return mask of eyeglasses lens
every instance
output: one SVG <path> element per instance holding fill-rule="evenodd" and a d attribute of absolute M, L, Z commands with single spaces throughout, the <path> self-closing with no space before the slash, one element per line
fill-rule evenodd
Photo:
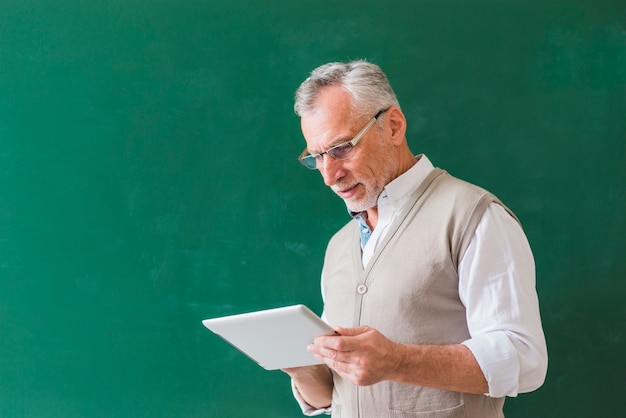
<path fill-rule="evenodd" d="M 343 160 L 348 158 L 353 148 L 353 146 L 349 143 L 343 143 L 345 144 L 340 144 L 328 150 L 328 154 L 335 160 Z"/>

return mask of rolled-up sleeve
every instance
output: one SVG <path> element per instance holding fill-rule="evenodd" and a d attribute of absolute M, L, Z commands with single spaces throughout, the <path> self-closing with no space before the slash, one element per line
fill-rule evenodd
<path fill-rule="evenodd" d="M 535 287 L 535 264 L 527 238 L 517 221 L 501 206 L 495 203 L 490 205 L 482 219 L 468 248 L 459 265 L 459 295 L 466 308 L 468 326 L 471 338 L 463 342 L 472 352 L 485 376 L 489 386 L 488 395 L 493 397 L 514 396 L 520 393 L 533 391 L 543 384 L 547 369 L 547 349 L 541 322 L 537 293 Z"/>

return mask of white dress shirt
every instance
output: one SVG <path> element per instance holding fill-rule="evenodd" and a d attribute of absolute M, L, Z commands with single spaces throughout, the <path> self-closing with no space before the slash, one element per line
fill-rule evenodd
<path fill-rule="evenodd" d="M 538 388 L 544 382 L 547 365 L 547 350 L 541 323 L 537 294 L 535 288 L 535 264 L 526 236 L 517 221 L 499 204 L 491 203 L 485 212 L 466 251 L 459 264 L 459 293 L 461 301 L 466 308 L 468 327 L 471 337 L 462 343 L 471 350 L 486 378 L 489 388 L 488 396 L 495 397 L 512 396 Z M 434 168 L 432 164 L 425 155 L 421 155 L 418 162 L 409 170 L 386 186 L 378 201 L 378 222 L 362 251 L 362 260 L 364 267 L 368 264 L 379 243 L 383 240 L 391 225 L 414 190 Z M 294 388 L 296 397 L 306 415 L 318 415 L 329 410 L 315 410 L 305 403 Z"/>

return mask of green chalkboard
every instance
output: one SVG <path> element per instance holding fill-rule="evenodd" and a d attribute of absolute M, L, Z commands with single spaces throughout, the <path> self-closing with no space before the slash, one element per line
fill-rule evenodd
<path fill-rule="evenodd" d="M 626 5 L 622 0 L 518 1 L 382 1 L 100 0 L 0 0 L 0 417 L 300 417 L 285 374 L 263 370 L 202 327 L 202 318 L 302 302 L 320 312 L 319 278 L 325 243 L 347 219 L 342 202 L 326 189 L 318 175 L 299 166 L 296 159 L 304 145 L 292 107 L 293 92 L 311 69 L 327 61 L 367 58 L 385 69 L 407 114 L 410 146 L 453 174 L 493 191 L 521 218 L 536 256 L 538 289 L 550 355 L 548 379 L 540 390 L 506 401 L 506 417 L 563 417 L 620 416 L 626 385 L 626 303 Z"/>

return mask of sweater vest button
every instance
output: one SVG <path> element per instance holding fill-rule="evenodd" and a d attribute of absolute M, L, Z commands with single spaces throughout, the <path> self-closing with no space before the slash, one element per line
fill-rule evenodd
<path fill-rule="evenodd" d="M 358 294 L 362 295 L 366 293 L 367 293 L 368 289 L 366 285 L 362 284 L 361 284 L 357 286 L 357 290 L 356 288 Z"/>

